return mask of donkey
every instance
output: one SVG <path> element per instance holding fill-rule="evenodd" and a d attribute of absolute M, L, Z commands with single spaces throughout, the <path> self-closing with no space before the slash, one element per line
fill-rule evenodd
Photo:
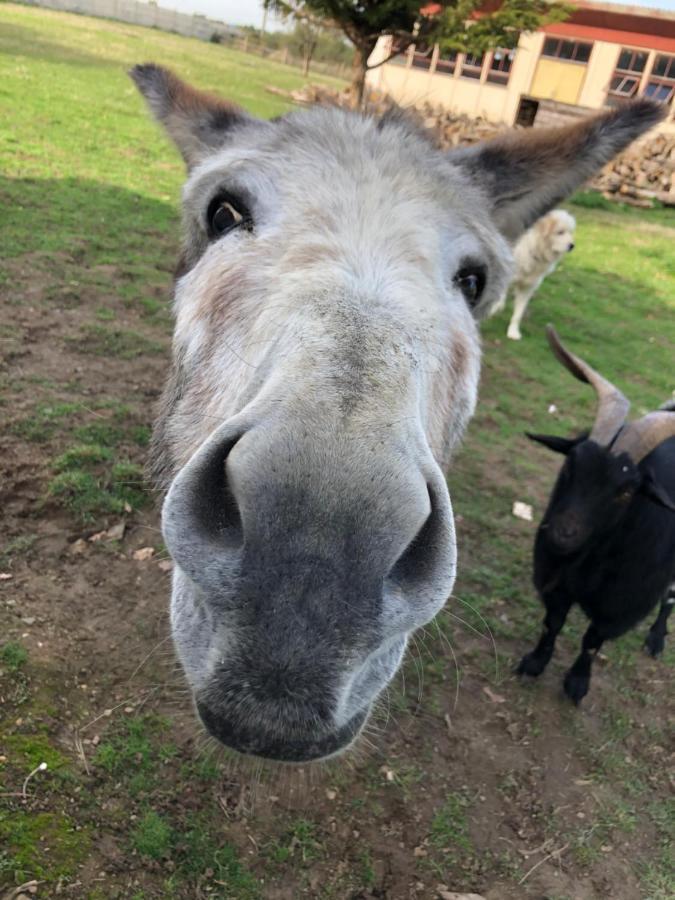
<path fill-rule="evenodd" d="M 398 670 L 410 633 L 433 618 L 452 591 L 456 568 L 456 546 L 451 505 L 444 474 L 475 406 L 481 353 L 477 322 L 501 299 L 512 271 L 510 242 L 664 114 L 660 105 L 644 100 L 558 130 L 514 134 L 447 155 L 436 149 L 405 117 L 394 112 L 379 119 L 334 108 L 317 107 L 262 122 L 235 106 L 190 87 L 161 66 L 135 66 L 130 75 L 185 159 L 189 173 L 183 194 L 183 246 L 175 283 L 173 363 L 152 438 L 151 468 L 159 490 L 166 493 L 161 517 L 165 542 L 175 562 L 171 607 L 172 635 L 202 722 L 213 736 L 240 753 L 289 762 L 316 760 L 343 752 L 358 736 L 378 695 Z"/>

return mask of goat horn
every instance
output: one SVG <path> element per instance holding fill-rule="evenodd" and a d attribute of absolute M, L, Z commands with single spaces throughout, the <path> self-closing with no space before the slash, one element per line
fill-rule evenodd
<path fill-rule="evenodd" d="M 547 337 L 551 348 L 558 361 L 563 365 L 580 381 L 591 384 L 597 393 L 599 402 L 595 422 L 588 437 L 602 446 L 608 445 L 624 422 L 630 406 L 629 401 L 617 388 L 604 378 L 584 361 L 566 349 L 560 340 L 554 327 L 549 324 L 546 329 Z"/>
<path fill-rule="evenodd" d="M 612 454 L 617 455 L 626 452 L 636 465 L 661 443 L 671 437 L 675 437 L 675 411 L 657 411 L 648 414 L 629 424 L 623 429 L 612 448 Z"/>

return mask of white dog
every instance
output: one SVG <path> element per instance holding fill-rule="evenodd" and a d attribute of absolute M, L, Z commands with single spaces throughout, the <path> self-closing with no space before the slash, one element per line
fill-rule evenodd
<path fill-rule="evenodd" d="M 576 225 L 574 217 L 563 209 L 555 209 L 540 219 L 519 239 L 514 248 L 515 272 L 511 285 L 514 301 L 514 310 L 507 332 L 507 337 L 514 340 L 521 340 L 520 324 L 529 302 L 544 278 L 553 271 L 563 256 L 574 248 L 574 233 Z M 504 307 L 507 296 L 496 308 L 495 312 Z"/>

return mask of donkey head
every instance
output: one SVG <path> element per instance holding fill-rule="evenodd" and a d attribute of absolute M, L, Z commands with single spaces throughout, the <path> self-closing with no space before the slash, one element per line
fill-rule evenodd
<path fill-rule="evenodd" d="M 132 78 L 182 153 L 189 172 L 183 195 L 184 245 L 176 284 L 173 365 L 154 435 L 153 466 L 158 483 L 166 492 L 162 528 L 175 565 L 171 613 L 174 640 L 203 723 L 223 743 L 245 753 L 291 762 L 317 759 L 344 750 L 359 732 L 377 695 L 395 674 L 411 632 L 431 619 L 451 594 L 457 564 L 453 520 L 444 472 L 475 406 L 480 354 L 477 321 L 500 299 L 510 277 L 512 240 L 637 135 L 660 119 L 659 107 L 644 101 L 555 132 L 513 136 L 448 156 L 438 151 L 400 115 L 376 119 L 331 108 L 314 108 L 265 122 L 182 83 L 166 70 L 149 64 L 132 70 Z"/>

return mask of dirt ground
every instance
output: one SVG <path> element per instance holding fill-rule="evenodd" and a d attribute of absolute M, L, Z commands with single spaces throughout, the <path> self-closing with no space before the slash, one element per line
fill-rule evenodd
<path fill-rule="evenodd" d="M 511 577 L 485 550 L 480 516 L 458 517 L 463 576 L 457 596 L 487 594 L 493 599 L 482 620 L 458 602 L 416 641 L 403 675 L 391 689 L 365 739 L 347 760 L 320 768 L 275 770 L 225 758 L 200 734 L 171 654 L 166 612 L 170 574 L 153 504 L 82 517 L 48 490 L 59 456 L 71 446 L 77 429 L 117 425 L 115 455 L 142 465 L 147 430 L 166 366 L 168 324 L 117 303 L 115 328 L 139 336 L 139 353 L 97 347 L 93 331 L 82 332 L 82 311 L 113 299 L 118 276 L 113 265 L 86 284 L 71 284 L 74 261 L 35 254 L 14 264 L 2 286 L 3 419 L 0 441 L 0 501 L 3 519 L 0 643 L 23 646 L 28 659 L 2 669 L 0 725 L 0 883 L 13 898 L 13 886 L 36 879 L 37 897 L 232 897 L 436 898 L 451 890 L 478 892 L 490 900 L 525 898 L 585 900 L 674 897 L 663 862 L 666 820 L 672 813 L 673 748 L 667 720 L 672 678 L 666 666 L 640 654 L 638 636 L 599 665 L 590 697 L 579 711 L 561 698 L 560 682 L 579 630 L 563 641 L 555 660 L 539 684 L 519 684 L 509 670 L 539 628 L 537 606 L 522 620 L 515 596 L 503 587 Z M 526 559 L 532 528 L 506 517 L 504 538 Z M 480 472 L 493 475 L 487 494 L 506 489 L 488 452 L 480 457 Z M 457 480 L 478 478 L 470 445 L 458 463 Z M 164 290 L 169 291 L 172 244 L 167 239 Z M 121 523 L 126 527 L 120 540 L 99 533 Z M 25 776 L 45 759 L 49 768 L 33 775 L 21 796 Z M 529 591 L 524 571 L 514 591 Z M 542 492 L 550 476 L 538 474 Z"/>

